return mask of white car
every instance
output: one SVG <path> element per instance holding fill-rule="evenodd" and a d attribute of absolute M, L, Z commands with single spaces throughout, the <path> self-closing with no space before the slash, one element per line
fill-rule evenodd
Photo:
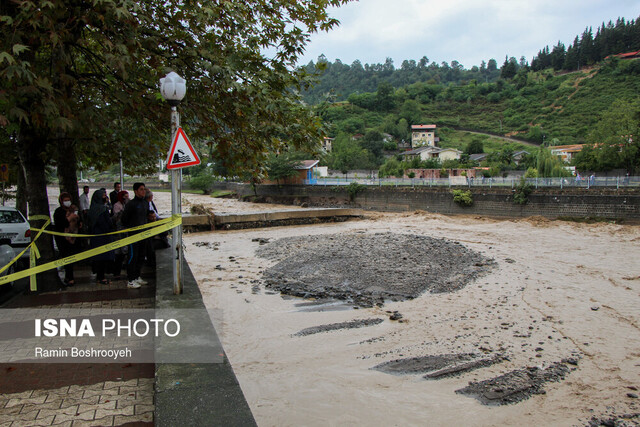
<path fill-rule="evenodd" d="M 10 245 L 13 249 L 15 254 L 14 256 L 18 254 L 28 246 L 31 242 L 31 235 L 30 224 L 18 210 L 12 207 L 0 206 L 0 240 L 5 239 L 10 239 Z M 23 256 L 23 258 L 28 257 L 29 253 L 28 250 Z"/>
<path fill-rule="evenodd" d="M 7 265 L 16 255 L 10 245 L 9 246 L 10 240 L 8 239 L 0 239 L 0 268 Z M 17 266 L 15 262 L 6 270 L 1 273 L 0 277 L 7 275 L 12 274 L 17 271 Z M 3 287 L 11 286 L 14 282 L 8 282 L 10 283 L 0 285 L 0 292 L 4 289 Z"/>

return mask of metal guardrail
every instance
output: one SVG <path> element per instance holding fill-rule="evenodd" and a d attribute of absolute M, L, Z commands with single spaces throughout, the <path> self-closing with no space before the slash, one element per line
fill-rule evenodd
<path fill-rule="evenodd" d="M 420 178 L 340 178 L 321 178 L 305 180 L 305 184 L 323 186 L 343 186 L 355 183 L 372 186 L 419 187 L 488 187 L 515 188 L 520 184 L 521 178 L 514 177 L 500 178 L 475 178 L 457 177 L 424 179 Z M 562 188 L 582 188 L 586 189 L 595 188 L 640 188 L 640 176 L 621 177 L 588 177 L 579 179 L 575 177 L 561 178 L 528 178 L 524 180 L 534 188 L 549 187 Z"/>

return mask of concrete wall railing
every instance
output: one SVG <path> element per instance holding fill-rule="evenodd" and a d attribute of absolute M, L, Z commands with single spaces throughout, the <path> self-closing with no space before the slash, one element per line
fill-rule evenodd
<path fill-rule="evenodd" d="M 534 190 L 528 197 L 527 203 L 523 205 L 514 203 L 514 188 L 477 188 L 457 187 L 472 192 L 473 206 L 461 206 L 453 201 L 452 188 L 442 187 L 363 187 L 353 194 L 349 194 L 349 188 L 342 186 L 318 186 L 300 185 L 292 186 L 258 185 L 255 192 L 249 185 L 233 183 L 220 183 L 216 188 L 234 191 L 241 197 L 256 201 L 299 205 L 305 203 L 310 206 L 337 207 L 351 207 L 372 210 L 398 212 L 420 210 L 444 214 L 466 214 L 512 218 L 534 216 L 541 216 L 553 219 L 561 217 L 588 218 L 602 218 L 635 222 L 640 222 L 640 190 L 636 189 L 585 188 L 549 188 Z"/>

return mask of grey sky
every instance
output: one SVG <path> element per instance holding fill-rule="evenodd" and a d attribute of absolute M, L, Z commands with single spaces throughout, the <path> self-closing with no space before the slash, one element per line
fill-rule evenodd
<path fill-rule="evenodd" d="M 637 19 L 640 14 L 640 0 L 391 0 L 361 0 L 331 11 L 331 15 L 341 21 L 340 26 L 330 32 L 314 35 L 300 64 L 303 65 L 323 54 L 330 60 L 340 59 L 343 63 L 350 64 L 358 58 L 362 63 L 382 63 L 390 56 L 398 69 L 404 59 L 419 59 L 425 55 L 433 62 L 458 60 L 466 69 L 494 57 L 501 66 L 506 55 L 518 58 L 523 55 L 530 61 L 545 45 L 554 46 L 559 40 L 568 45 L 589 26 L 593 26 L 594 36 L 598 26 L 611 20 L 615 23 L 617 18 Z"/>

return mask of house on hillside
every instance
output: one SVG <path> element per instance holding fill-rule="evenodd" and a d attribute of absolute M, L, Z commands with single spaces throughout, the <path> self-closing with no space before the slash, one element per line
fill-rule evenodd
<path fill-rule="evenodd" d="M 407 140 L 403 139 L 397 143 L 397 146 L 399 150 L 410 150 L 411 148 L 411 140 Z"/>
<path fill-rule="evenodd" d="M 512 156 L 513 161 L 517 164 L 519 164 L 525 157 L 526 156 L 530 154 L 528 151 L 524 150 L 520 150 L 513 153 Z"/>
<path fill-rule="evenodd" d="M 469 155 L 469 160 L 472 161 L 481 162 L 483 161 L 487 158 L 488 154 L 486 153 L 475 153 L 477 154 L 473 154 Z"/>
<path fill-rule="evenodd" d="M 325 137 L 322 143 L 322 148 L 325 153 L 330 153 L 332 150 L 332 144 L 335 138 L 333 138 Z"/>
<path fill-rule="evenodd" d="M 565 162 L 569 163 L 572 159 L 575 154 L 581 151 L 584 145 L 585 144 L 572 144 L 574 145 L 552 146 L 548 147 L 551 153 L 552 154 L 558 156 Z"/>
<path fill-rule="evenodd" d="M 412 133 L 411 138 L 411 147 L 414 148 L 425 146 L 430 146 L 434 147 L 436 144 L 436 136 L 435 138 L 436 125 L 412 125 L 411 128 Z"/>
<path fill-rule="evenodd" d="M 456 160 L 461 158 L 462 151 L 451 148 L 442 148 L 431 146 L 424 146 L 402 153 L 406 161 L 410 161 L 417 157 L 422 161 L 430 159 L 438 159 L 442 162 L 446 160 Z"/>

